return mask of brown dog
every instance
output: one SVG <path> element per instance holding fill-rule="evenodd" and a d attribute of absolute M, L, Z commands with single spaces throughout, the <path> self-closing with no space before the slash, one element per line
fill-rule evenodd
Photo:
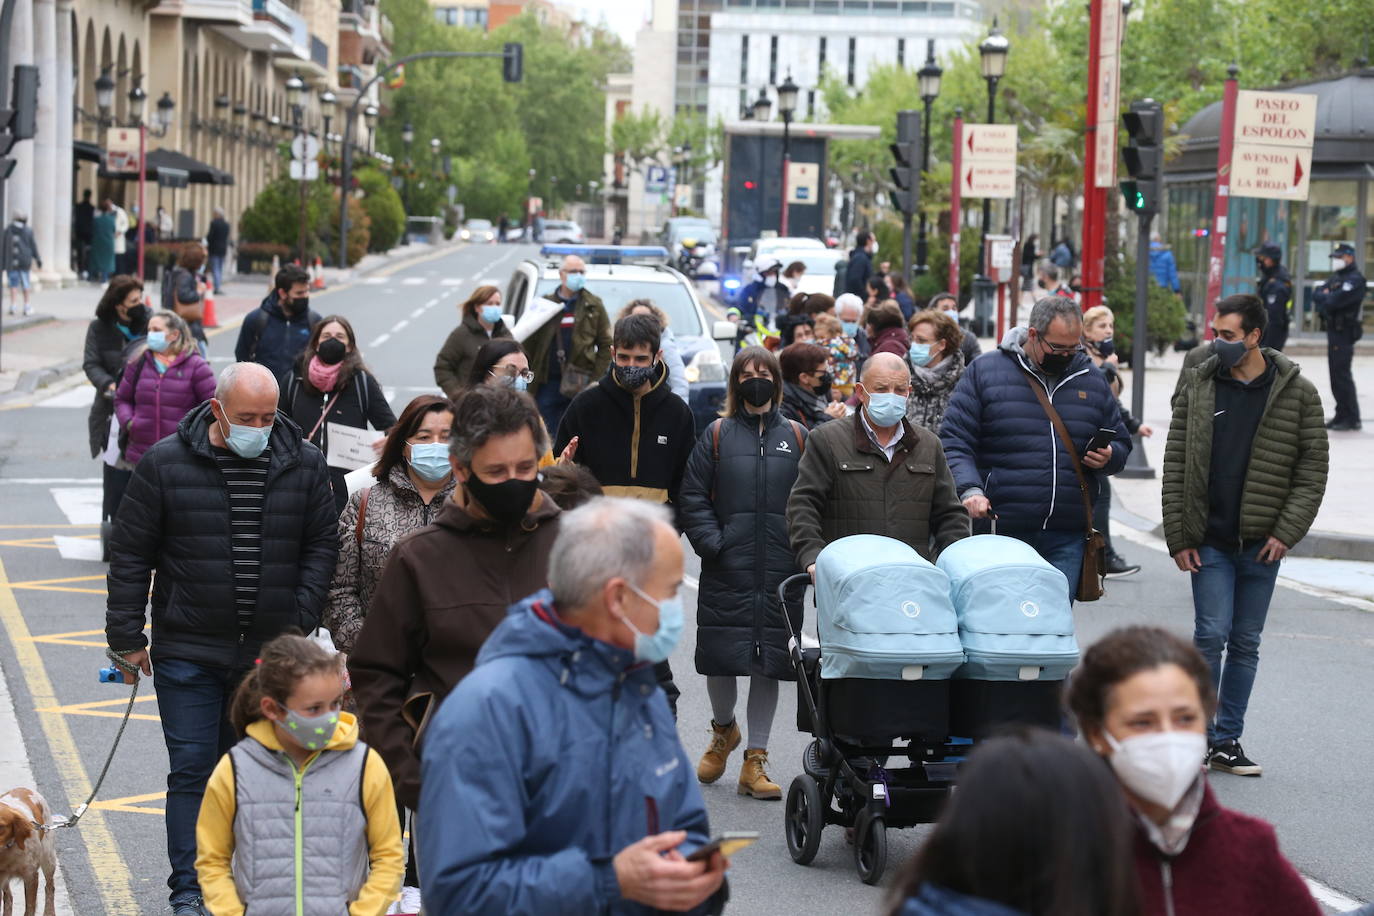
<path fill-rule="evenodd" d="M 3 904 L 3 916 L 13 916 L 13 903 L 10 884 L 16 878 L 23 879 L 25 891 L 24 916 L 35 916 L 37 911 L 39 870 L 45 877 L 46 901 L 43 916 L 55 916 L 54 884 L 56 865 L 55 843 L 50 829 L 40 829 L 34 824 L 50 824 L 51 812 L 45 800 L 35 790 L 19 787 L 0 797 L 0 900 Z"/>

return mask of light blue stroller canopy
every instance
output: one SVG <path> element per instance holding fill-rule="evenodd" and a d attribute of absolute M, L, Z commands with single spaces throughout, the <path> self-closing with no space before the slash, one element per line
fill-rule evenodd
<path fill-rule="evenodd" d="M 1066 577 L 1022 540 L 999 535 L 979 535 L 958 541 L 943 551 L 936 565 L 948 575 L 951 599 L 958 616 L 960 638 L 968 660 L 955 676 L 983 680 L 1064 680 L 1077 663 L 1079 655 Z"/>
<path fill-rule="evenodd" d="M 964 661 L 947 576 L 902 541 L 875 535 L 855 535 L 832 542 L 820 552 L 816 564 L 816 595 L 822 679 L 855 678 L 904 680 L 947 679 Z"/>

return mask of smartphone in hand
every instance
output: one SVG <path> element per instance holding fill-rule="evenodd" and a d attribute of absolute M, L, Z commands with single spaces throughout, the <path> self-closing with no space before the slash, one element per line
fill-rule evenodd
<path fill-rule="evenodd" d="M 1085 448 L 1084 455 L 1097 450 L 1107 447 L 1116 438 L 1116 430 L 1107 428 L 1099 428 Z"/>
<path fill-rule="evenodd" d="M 704 861 L 709 859 L 718 850 L 724 857 L 728 858 L 736 852 L 756 842 L 760 836 L 758 832 L 748 831 L 722 832 L 705 845 L 695 850 L 685 858 L 689 861 Z"/>

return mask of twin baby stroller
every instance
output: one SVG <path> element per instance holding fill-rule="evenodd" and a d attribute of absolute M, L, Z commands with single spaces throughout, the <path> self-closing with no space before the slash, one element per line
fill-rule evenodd
<path fill-rule="evenodd" d="M 1058 728 L 1061 684 L 1078 660 L 1066 578 L 1021 540 L 985 534 L 954 543 L 933 566 L 901 541 L 860 534 L 833 542 L 820 553 L 815 567 L 819 647 L 803 647 L 795 622 L 801 620 L 807 575 L 791 576 L 778 588 L 791 634 L 789 653 L 798 676 L 798 729 L 814 736 L 803 756 L 803 773 L 793 780 L 786 795 L 785 828 L 789 851 L 797 864 L 809 864 L 817 853 L 823 828 L 832 823 L 851 830 L 856 868 L 864 883 L 877 884 L 886 866 L 886 828 L 934 822 L 955 780 L 958 764 L 978 740 L 1011 723 Z"/>

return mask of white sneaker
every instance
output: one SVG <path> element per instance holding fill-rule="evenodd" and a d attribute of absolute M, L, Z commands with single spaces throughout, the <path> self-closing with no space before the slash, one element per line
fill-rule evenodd
<path fill-rule="evenodd" d="M 24 307 L 24 316 L 31 316 L 34 312 L 33 306 L 27 303 Z"/>
<path fill-rule="evenodd" d="M 411 886 L 405 886 L 402 890 L 397 914 L 418 914 L 421 910 L 421 889 Z"/>

